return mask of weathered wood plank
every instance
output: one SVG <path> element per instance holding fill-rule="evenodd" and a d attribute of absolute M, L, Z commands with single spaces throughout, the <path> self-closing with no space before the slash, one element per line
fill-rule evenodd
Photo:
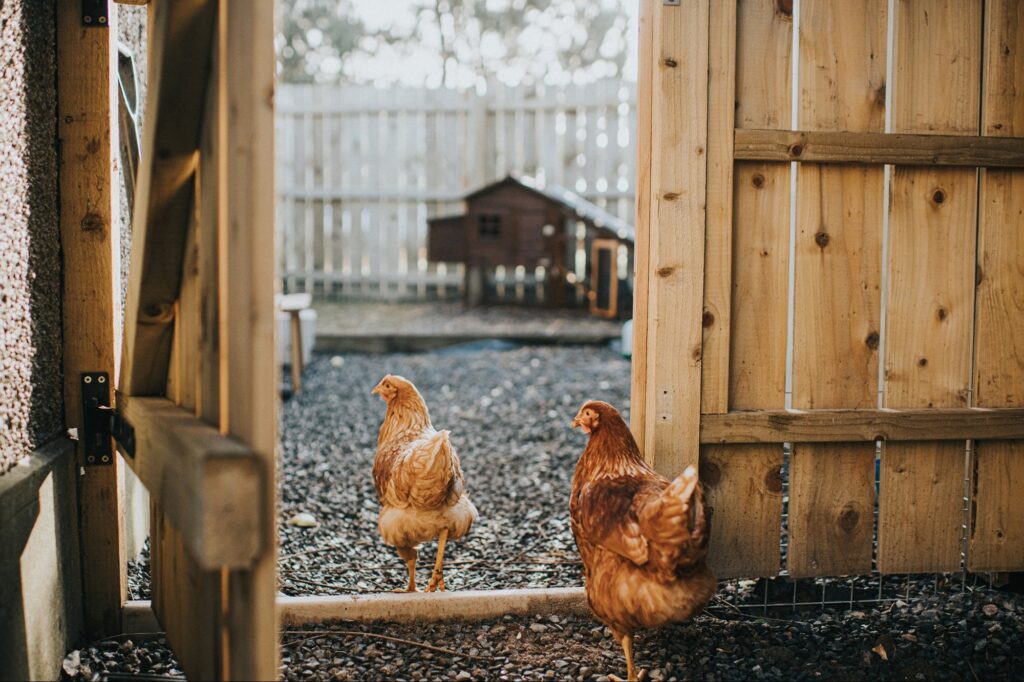
<path fill-rule="evenodd" d="M 1024 254 L 1024 171 L 983 170 L 980 175 L 980 204 L 976 304 L 973 405 L 1000 409 L 1024 405 Z M 1024 440 L 1004 442 L 975 442 L 974 488 L 967 568 L 973 571 L 1018 571 L 1024 569 L 1024 498 L 1019 493 L 1019 482 L 1024 479 Z M 1024 3 L 1020 0 L 992 0 L 986 4 L 985 68 L 982 107 L 982 131 L 999 137 L 1024 134 Z"/>
<path fill-rule="evenodd" d="M 710 513 L 711 529 L 709 564 L 719 579 L 760 577 L 776 575 L 780 568 L 780 538 L 782 502 L 782 485 L 781 470 L 783 453 L 781 445 L 727 445 L 701 447 L 700 476 Z"/>
<path fill-rule="evenodd" d="M 262 486 L 249 501 L 260 513 L 260 553 L 249 569 L 224 573 L 224 676 L 233 679 L 275 679 L 278 674 L 278 620 L 276 606 L 276 504 L 275 461 L 277 438 L 278 379 L 275 358 L 274 167 L 274 5 L 268 2 L 254 3 L 220 3 L 218 23 L 218 78 L 221 85 L 219 187 L 219 263 L 221 307 L 221 430 L 246 443 L 256 455 Z"/>
<path fill-rule="evenodd" d="M 63 323 L 64 415 L 68 428 L 81 428 L 82 413 L 80 383 L 82 372 L 106 371 L 112 379 L 116 378 L 119 349 L 118 327 L 120 262 L 118 177 L 114 158 L 119 148 L 117 118 L 117 62 L 116 11 L 110 12 L 111 24 L 105 31 L 82 27 L 82 4 L 76 0 L 62 0 L 57 4 L 58 134 L 61 149 L 59 174 L 61 251 L 63 259 Z M 121 605 L 127 590 L 126 558 L 123 537 L 124 511 L 122 462 L 116 457 L 110 466 L 84 467 L 79 486 L 80 530 L 86 634 L 94 638 L 118 633 Z M 82 445 L 77 446 L 78 462 L 85 463 Z"/>
<path fill-rule="evenodd" d="M 179 292 L 187 224 L 192 207 L 193 179 L 206 86 L 215 3 L 210 0 L 183 0 L 172 3 L 154 3 L 150 8 L 148 62 L 147 123 L 143 132 L 142 159 L 149 159 L 139 167 L 134 216 L 132 257 L 125 314 L 125 352 L 122 360 L 120 390 L 127 395 L 162 395 L 165 389 L 173 330 L 173 311 Z"/>
<path fill-rule="evenodd" d="M 653 25 L 655 4 L 654 0 L 641 0 L 639 7 L 639 66 L 637 100 L 636 225 L 636 241 L 634 247 L 634 300 L 633 323 L 633 351 L 631 368 L 630 428 L 642 454 L 645 453 L 647 424 L 648 339 L 650 271 L 650 221 L 651 139 L 653 68 Z"/>
<path fill-rule="evenodd" d="M 783 161 L 810 163 L 840 163 L 876 165 L 895 164 L 906 166 L 939 166 L 1024 168 L 1024 137 L 998 139 L 980 136 L 867 132 L 838 132 L 805 130 L 791 131 L 748 129 L 737 128 L 734 132 L 734 158 L 738 160 Z"/>
<path fill-rule="evenodd" d="M 737 164 L 734 187 L 734 209 L 731 323 L 729 365 L 729 409 L 768 409 L 785 407 L 787 323 L 787 282 L 789 262 L 790 169 L 788 164 L 744 164 Z"/>
<path fill-rule="evenodd" d="M 651 143 L 652 149 L 650 191 L 651 197 L 648 316 L 645 454 L 656 469 L 672 477 L 699 460 L 698 428 L 700 413 L 700 392 L 706 175 L 709 0 L 698 0 L 679 7 L 656 5 L 654 23 Z"/>
<path fill-rule="evenodd" d="M 871 408 L 877 405 L 883 206 L 883 169 L 820 164 L 798 166 L 795 260 L 792 403 L 795 408 Z M 790 461 L 788 574 L 794 576 L 870 573 L 873 547 L 875 444 L 794 444 Z M 814 130 L 884 131 L 887 5 L 884 0 L 870 0 L 859 3 L 818 2 L 801 7 L 799 72 L 801 79 L 798 125 Z"/>
<path fill-rule="evenodd" d="M 731 309 L 733 194 L 733 158 L 732 147 L 736 94 L 736 60 L 737 0 L 720 0 L 711 4 L 709 47 L 709 65 L 707 212 L 705 233 L 703 335 L 701 389 L 701 413 L 725 413 L 728 409 Z"/>
<path fill-rule="evenodd" d="M 892 173 L 890 197 L 889 278 L 885 365 L 884 405 L 896 408 L 940 408 L 968 406 L 971 366 L 977 202 L 977 174 L 975 170 L 897 168 Z M 894 132 L 978 135 L 979 115 L 982 1 L 924 0 L 897 4 L 894 19 L 894 77 L 891 120 Z M 883 445 L 880 486 L 878 568 L 884 573 L 959 570 L 960 561 L 965 442 L 921 442 Z"/>
<path fill-rule="evenodd" d="M 722 273 L 712 294 L 728 293 L 728 383 L 725 397 L 717 384 L 715 410 L 783 408 L 785 404 L 787 297 L 791 175 L 789 164 L 733 164 L 732 197 L 727 292 L 721 291 Z M 780 568 L 780 541 L 782 503 L 780 470 L 783 455 L 781 444 L 701 448 L 701 476 L 709 486 L 708 498 L 716 510 L 712 528 L 714 547 L 711 563 L 719 577 L 754 577 L 777 574 Z M 793 32 L 792 13 L 786 5 L 768 1 L 736 3 L 735 52 L 735 90 L 729 93 L 717 92 L 719 107 L 733 97 L 736 127 L 785 128 L 791 124 L 792 52 Z M 718 175 L 717 193 L 725 188 Z M 725 359 L 713 354 L 717 367 Z M 718 131 L 718 145 L 727 131 Z M 718 234 L 712 246 L 722 244 Z M 718 59 L 725 46 L 719 45 Z"/>
<path fill-rule="evenodd" d="M 866 574 L 871 571 L 873 546 L 876 448 L 873 442 L 861 445 L 800 443 L 794 446 L 790 459 L 789 516 L 789 548 L 787 558 L 787 569 L 790 576 L 799 577 Z"/>
<path fill-rule="evenodd" d="M 989 439 L 1006 440 L 1024 438 L 1024 408 L 995 409 L 950 408 L 946 409 L 836 409 L 737 411 L 719 415 L 703 415 L 701 421 L 701 442 L 707 444 L 809 442 L 819 443 L 838 442 L 946 440 Z"/>
<path fill-rule="evenodd" d="M 163 398 L 123 397 L 119 409 L 135 430 L 136 456 L 126 460 L 149 491 L 154 502 L 181 533 L 193 556 L 206 569 L 248 566 L 265 548 L 263 506 L 256 501 L 264 486 L 263 475 L 251 449 L 239 441 L 220 434 L 217 429 L 199 420 L 190 412 Z"/>

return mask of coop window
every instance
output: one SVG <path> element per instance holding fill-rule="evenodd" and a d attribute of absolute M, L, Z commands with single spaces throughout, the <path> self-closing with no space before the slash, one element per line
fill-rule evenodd
<path fill-rule="evenodd" d="M 479 236 L 483 238 L 494 239 L 500 237 L 501 231 L 501 216 L 494 214 L 482 214 L 478 216 L 478 228 Z"/>

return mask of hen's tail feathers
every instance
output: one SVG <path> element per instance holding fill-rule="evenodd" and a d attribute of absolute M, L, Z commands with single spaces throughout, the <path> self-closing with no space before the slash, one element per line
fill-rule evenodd
<path fill-rule="evenodd" d="M 703 496 L 696 469 L 690 466 L 664 489 L 643 519 L 644 535 L 660 546 L 676 569 L 684 569 L 701 561 L 706 557 L 709 532 L 709 524 L 705 512 Z"/>
<path fill-rule="evenodd" d="M 443 429 L 417 445 L 411 455 L 410 470 L 412 477 L 410 488 L 410 496 L 413 503 L 418 507 L 430 509 L 452 504 L 458 500 L 462 492 L 462 480 L 460 464 L 450 441 L 449 431 Z"/>

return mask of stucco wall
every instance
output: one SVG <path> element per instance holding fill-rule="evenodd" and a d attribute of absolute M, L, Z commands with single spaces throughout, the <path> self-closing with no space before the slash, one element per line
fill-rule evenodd
<path fill-rule="evenodd" d="M 63 428 L 62 375 L 61 267 L 57 191 L 55 57 L 55 17 L 53 0 L 3 0 L 0 4 L 0 476 L 42 444 L 60 435 Z"/>

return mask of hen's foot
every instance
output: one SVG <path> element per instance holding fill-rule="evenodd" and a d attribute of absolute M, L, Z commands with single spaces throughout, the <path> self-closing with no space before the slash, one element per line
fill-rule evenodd
<path fill-rule="evenodd" d="M 647 669 L 641 669 L 634 678 L 623 679 L 613 674 L 607 674 L 608 679 L 614 682 L 642 682 L 646 679 L 647 675 Z"/>
<path fill-rule="evenodd" d="M 431 579 L 424 592 L 445 591 L 445 584 L 442 572 L 435 570 L 432 574 Z"/>
<path fill-rule="evenodd" d="M 404 588 L 397 588 L 391 591 L 397 593 L 415 593 L 419 591 L 415 583 L 410 583 Z"/>

